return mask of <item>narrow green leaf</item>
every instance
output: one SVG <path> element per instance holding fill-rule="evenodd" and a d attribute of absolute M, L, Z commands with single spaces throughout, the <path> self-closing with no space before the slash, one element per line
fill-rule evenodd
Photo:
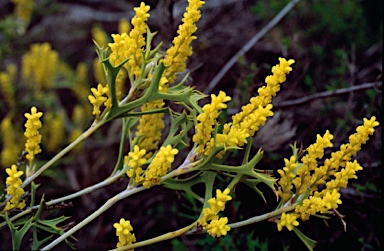
<path fill-rule="evenodd" d="M 302 241 L 308 249 L 308 250 L 312 251 L 315 247 L 317 243 L 315 240 L 311 239 L 304 234 L 300 231 L 299 232 L 298 228 L 294 227 L 294 231 L 296 234 Z"/>

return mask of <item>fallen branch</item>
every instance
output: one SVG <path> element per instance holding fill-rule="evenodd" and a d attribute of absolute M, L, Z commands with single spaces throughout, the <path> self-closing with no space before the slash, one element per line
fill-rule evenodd
<path fill-rule="evenodd" d="M 382 86 L 382 82 L 375 82 L 371 83 L 365 83 L 360 85 L 339 89 L 332 91 L 327 91 L 318 93 L 308 96 L 303 97 L 298 99 L 285 101 L 274 105 L 275 108 L 282 108 L 299 105 L 318 99 L 323 98 L 341 95 L 343 94 L 350 93 L 356 91 L 360 91 L 373 88 L 378 88 Z"/>
<path fill-rule="evenodd" d="M 246 44 L 229 60 L 219 72 L 210 82 L 206 89 L 203 91 L 207 94 L 211 93 L 211 92 L 216 86 L 219 82 L 238 60 L 242 56 L 247 52 L 263 37 L 278 23 L 279 23 L 284 16 L 300 1 L 298 0 L 292 0 L 265 26 Z"/>

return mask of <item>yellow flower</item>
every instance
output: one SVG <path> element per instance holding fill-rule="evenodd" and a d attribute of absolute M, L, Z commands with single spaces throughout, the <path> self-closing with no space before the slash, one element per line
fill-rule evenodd
<path fill-rule="evenodd" d="M 182 20 L 183 22 L 179 27 L 177 32 L 179 35 L 173 39 L 173 46 L 167 50 L 164 60 L 164 63 L 166 67 L 165 74 L 166 79 L 167 77 L 167 82 L 172 83 L 176 80 L 176 73 L 184 71 L 186 67 L 186 63 L 187 59 L 192 53 L 192 47 L 190 46 L 191 42 L 197 38 L 191 35 L 197 30 L 196 23 L 201 17 L 201 13 L 199 9 L 205 2 L 198 0 L 188 0 L 189 4 Z"/>
<path fill-rule="evenodd" d="M 119 240 L 118 244 L 117 242 L 117 247 L 120 247 L 132 244 L 132 243 L 136 242 L 136 238 L 134 233 L 132 233 L 130 232 L 134 230 L 133 229 L 129 220 L 125 220 L 124 218 L 121 218 L 119 222 L 120 223 L 115 223 L 114 222 L 113 227 L 116 228 L 116 235 L 118 236 Z"/>
<path fill-rule="evenodd" d="M 145 173 L 145 182 L 142 184 L 147 188 L 149 188 L 152 184 L 156 184 L 160 181 L 158 179 L 166 174 L 167 172 L 174 160 L 174 156 L 178 153 L 178 150 L 174 148 L 173 149 L 171 145 L 167 145 L 166 147 L 161 147 L 153 159 L 151 163 L 148 167 Z"/>
<path fill-rule="evenodd" d="M 147 153 L 147 159 L 153 154 L 149 152 L 158 148 L 158 143 L 161 138 L 162 133 L 160 132 L 165 128 L 163 120 L 164 114 L 160 113 L 156 114 L 146 114 L 141 116 L 135 137 L 135 141 L 139 143 L 138 144 L 140 149 L 145 149 Z M 163 100 L 158 100 L 146 103 L 141 107 L 141 111 L 148 111 L 152 109 L 156 109 L 160 108 L 164 106 Z"/>
<path fill-rule="evenodd" d="M 336 209 L 338 206 L 338 204 L 342 204 L 342 201 L 338 198 L 340 198 L 340 193 L 335 189 L 333 189 L 332 192 L 327 192 L 323 198 L 323 201 L 324 205 L 328 210 L 332 209 Z"/>
<path fill-rule="evenodd" d="M 230 229 L 226 224 L 229 220 L 225 217 L 219 219 L 218 213 L 221 211 L 224 211 L 226 202 L 233 198 L 229 195 L 231 189 L 227 188 L 222 192 L 218 188 L 216 191 L 216 196 L 208 200 L 210 206 L 203 209 L 203 216 L 197 221 L 203 228 L 207 230 L 209 234 L 215 237 L 219 237 L 222 235 L 226 235 L 226 231 Z"/>
<path fill-rule="evenodd" d="M 125 156 L 124 163 L 124 165 L 128 166 L 131 168 L 126 172 L 128 177 L 131 178 L 135 177 L 135 182 L 138 183 L 144 179 L 141 175 L 143 171 L 141 167 L 145 164 L 147 158 L 143 157 L 146 153 L 146 149 L 141 149 L 136 145 L 134 146 L 134 150 L 133 152 L 129 152 L 128 156 Z"/>
<path fill-rule="evenodd" d="M 97 116 L 99 116 L 101 112 L 100 110 L 100 106 L 105 102 L 107 101 L 107 97 L 103 96 L 104 95 L 109 91 L 108 87 L 103 87 L 103 85 L 102 84 L 98 84 L 97 89 L 95 88 L 91 88 L 91 90 L 94 96 L 90 95 L 89 94 L 88 98 L 90 102 L 93 106 L 93 114 Z"/>
<path fill-rule="evenodd" d="M 32 14 L 34 8 L 34 4 L 35 5 L 33 0 L 12 0 L 12 1 L 16 6 L 14 10 L 14 13 L 17 18 L 22 21 L 25 25 L 26 26 L 29 24 Z"/>
<path fill-rule="evenodd" d="M 272 68 L 273 75 L 268 76 L 265 81 L 268 84 L 258 89 L 258 93 L 259 95 L 250 99 L 250 103 L 241 108 L 242 111 L 232 116 L 232 122 L 224 125 L 223 134 L 217 135 L 217 145 L 234 146 L 242 147 L 247 142 L 246 138 L 250 136 L 254 136 L 255 132 L 259 129 L 259 127 L 265 124 L 267 117 L 273 116 L 272 107 L 272 98 L 280 89 L 280 84 L 286 80 L 286 75 L 293 69 L 289 66 L 294 63 L 294 60 L 287 60 L 283 58 L 279 58 L 280 63 Z M 212 146 L 213 142 L 211 141 L 210 145 Z"/>
<path fill-rule="evenodd" d="M 284 226 L 290 231 L 292 231 L 294 228 L 295 227 L 299 225 L 299 222 L 295 219 L 297 219 L 297 216 L 293 214 L 290 214 L 282 213 L 281 217 L 277 224 L 278 231 L 281 231 Z"/>
<path fill-rule="evenodd" d="M 230 229 L 230 227 L 226 225 L 228 223 L 228 219 L 227 217 L 223 217 L 221 218 L 212 220 L 208 226 L 207 227 L 207 233 L 214 237 L 218 237 L 225 236 Z"/>
<path fill-rule="evenodd" d="M 108 36 L 104 30 L 98 25 L 94 25 L 92 28 L 92 37 L 95 42 L 96 40 L 96 42 L 99 46 L 103 48 L 107 46 L 108 45 L 108 41 L 107 36 Z"/>
<path fill-rule="evenodd" d="M 124 33 L 128 33 L 130 31 L 131 27 L 131 26 L 128 20 L 124 18 L 123 18 L 119 20 L 118 29 L 118 33 L 120 34 Z"/>
<path fill-rule="evenodd" d="M 32 44 L 30 51 L 23 55 L 22 60 L 22 79 L 38 92 L 42 88 L 46 88 L 52 85 L 56 76 L 59 64 L 59 60 L 58 53 L 51 49 L 51 45 L 48 43 L 44 43 L 40 44 Z"/>
<path fill-rule="evenodd" d="M 12 64 L 8 64 L 5 72 L 0 72 L 0 89 L 3 95 L 2 95 L 4 99 L 10 108 L 13 108 L 15 105 L 14 84 L 14 82 L 16 75 L 17 70 L 16 65 Z"/>
<path fill-rule="evenodd" d="M 36 107 L 32 107 L 31 109 L 31 113 L 26 113 L 23 115 L 27 118 L 27 122 L 25 124 L 26 129 L 24 135 L 26 136 L 27 140 L 26 144 L 25 145 L 25 150 L 29 153 L 25 156 L 30 162 L 30 164 L 33 160 L 35 155 L 41 152 L 40 145 L 42 137 L 38 130 L 42 127 L 42 122 L 41 124 L 40 117 L 44 114 L 41 112 L 37 112 L 37 108 Z"/>
<path fill-rule="evenodd" d="M 362 145 L 368 141 L 370 135 L 374 134 L 374 128 L 380 124 L 376 120 L 376 116 L 372 116 L 370 119 L 364 118 L 364 124 L 356 128 L 356 133 L 351 135 L 349 138 L 349 143 L 340 145 L 340 150 L 331 154 L 331 158 L 324 160 L 324 166 L 320 167 L 325 174 L 323 179 L 318 182 L 320 184 L 324 184 L 326 180 L 336 173 L 340 167 L 345 167 L 346 163 L 351 160 L 352 157 L 356 155 L 359 150 L 360 150 Z"/>
<path fill-rule="evenodd" d="M 293 172 L 298 165 L 297 161 L 295 156 L 291 156 L 289 160 L 284 158 L 285 166 L 281 171 L 281 169 L 277 170 L 281 177 L 278 182 L 279 185 L 277 193 L 281 198 L 283 203 L 287 201 L 291 198 L 292 194 L 291 190 L 292 190 L 293 186 L 292 183 L 292 179 L 295 178 L 295 174 Z"/>
<path fill-rule="evenodd" d="M 59 150 L 60 146 L 62 145 L 65 138 L 64 117 L 64 113 L 55 114 L 51 113 L 47 113 L 45 116 L 43 132 L 42 133 L 44 136 L 45 140 L 43 143 L 43 148 L 52 153 L 58 150 Z"/>
<path fill-rule="evenodd" d="M 316 143 L 310 145 L 307 149 L 307 153 L 302 159 L 303 166 L 299 168 L 297 172 L 297 176 L 292 182 L 296 188 L 297 194 L 301 194 L 305 192 L 309 188 L 320 178 L 322 178 L 317 176 L 320 175 L 318 167 L 317 160 L 323 157 L 324 153 L 324 148 L 332 146 L 331 140 L 333 139 L 333 135 L 327 130 L 323 137 L 317 135 Z M 315 176 L 311 176 L 312 172 L 314 172 Z"/>
<path fill-rule="evenodd" d="M 0 164 L 4 167 L 6 167 L 12 165 L 17 159 L 24 146 L 20 142 L 17 131 L 14 129 L 14 125 L 12 125 L 11 117 L 7 116 L 1 121 L 0 128 L 0 130 L 2 142 L 2 150 L 0 154 Z"/>
<path fill-rule="evenodd" d="M 211 100 L 212 100 L 210 104 L 206 104 L 202 109 L 204 112 L 197 116 L 197 120 L 200 122 L 195 127 L 196 132 L 192 139 L 198 146 L 197 151 L 202 155 L 206 150 L 206 144 L 211 140 L 213 128 L 211 127 L 216 124 L 216 120 L 219 115 L 219 110 L 227 108 L 227 105 L 223 102 L 227 102 L 231 100 L 232 97 L 226 96 L 225 92 L 221 91 L 218 96 L 211 94 Z"/>
<path fill-rule="evenodd" d="M 143 35 L 146 31 L 146 22 L 150 16 L 148 13 L 150 6 L 146 5 L 142 2 L 139 7 L 134 8 L 136 14 L 131 21 L 133 28 L 128 35 L 127 33 L 117 34 L 113 34 L 112 37 L 115 43 L 110 43 L 108 44 L 111 49 L 112 53 L 110 55 L 110 62 L 115 66 L 120 64 L 125 60 L 129 58 L 128 63 L 123 66 L 127 71 L 132 84 L 134 84 L 134 77 L 139 77 L 141 73 L 140 67 L 143 62 L 142 47 L 146 46 L 145 45 L 145 39 Z"/>
<path fill-rule="evenodd" d="M 272 97 L 276 96 L 276 94 L 280 89 L 280 84 L 286 81 L 286 75 L 292 71 L 291 65 L 295 62 L 293 59 L 288 60 L 288 61 L 284 58 L 279 58 L 279 62 L 276 66 L 272 67 L 272 71 L 273 75 L 267 76 L 265 80 L 267 85 L 262 87 L 258 89 L 258 96 L 250 98 L 250 103 L 242 107 L 242 111 L 236 114 L 232 117 L 233 121 L 231 125 L 236 127 L 247 117 L 260 107 L 265 107 L 272 102 Z M 228 131 L 223 132 L 227 133 Z M 230 128 L 226 129 L 229 130 Z"/>
<path fill-rule="evenodd" d="M 16 165 L 12 165 L 11 168 L 7 168 L 5 172 L 9 175 L 6 179 L 6 184 L 8 185 L 7 190 L 7 196 L 10 196 L 11 198 L 7 203 L 4 209 L 6 211 L 8 211 L 14 208 L 16 208 L 23 209 L 26 205 L 25 206 L 25 201 L 20 201 L 20 197 L 25 193 L 23 189 L 24 188 L 19 187 L 22 185 L 22 180 L 19 178 L 23 175 L 24 171 L 18 171 Z"/>

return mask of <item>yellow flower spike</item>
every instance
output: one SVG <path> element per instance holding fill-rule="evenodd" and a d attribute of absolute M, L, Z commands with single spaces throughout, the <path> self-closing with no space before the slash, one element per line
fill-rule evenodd
<path fill-rule="evenodd" d="M 317 138 L 316 143 L 310 145 L 307 149 L 307 154 L 301 158 L 303 165 L 297 172 L 297 176 L 292 182 L 296 188 L 296 192 L 298 195 L 302 194 L 316 182 L 317 180 L 323 177 L 319 177 L 311 176 L 311 172 L 314 172 L 318 176 L 318 172 L 315 170 L 318 168 L 317 159 L 324 157 L 324 148 L 332 146 L 331 140 L 333 139 L 333 135 L 327 130 L 323 137 L 317 134 Z"/>
<path fill-rule="evenodd" d="M 325 159 L 324 164 L 321 168 L 324 173 L 324 178 L 317 183 L 324 184 L 326 180 L 329 180 L 331 176 L 338 172 L 340 167 L 345 167 L 346 163 L 351 160 L 352 157 L 356 155 L 359 150 L 360 150 L 362 145 L 368 141 L 370 135 L 374 134 L 374 128 L 380 124 L 376 120 L 376 116 L 372 116 L 370 119 L 364 118 L 364 124 L 357 127 L 356 129 L 356 133 L 352 134 L 349 138 L 349 143 L 340 145 L 340 150 L 331 154 L 331 158 Z"/>
<path fill-rule="evenodd" d="M 1 121 L 0 126 L 0 131 L 2 142 L 2 150 L 0 154 L 0 164 L 4 167 L 11 166 L 17 159 L 24 146 L 18 142 L 20 141 L 18 139 L 17 141 L 18 135 L 15 130 L 10 117 L 8 116 L 7 116 Z"/>
<path fill-rule="evenodd" d="M 119 222 L 113 224 L 113 227 L 116 228 L 116 235 L 118 236 L 119 240 L 118 244 L 117 242 L 117 247 L 121 247 L 127 245 L 129 245 L 137 241 L 134 233 L 131 233 L 132 230 L 133 232 L 133 228 L 131 225 L 130 221 L 125 219 L 121 218 Z"/>
<path fill-rule="evenodd" d="M 130 29 L 131 31 L 131 26 L 128 20 L 124 18 L 123 18 L 119 20 L 118 29 L 118 33 L 120 34 L 125 33 L 129 33 Z"/>
<path fill-rule="evenodd" d="M 131 21 L 133 28 L 128 35 L 127 33 L 117 34 L 113 34 L 112 37 L 114 42 L 108 44 L 111 49 L 112 53 L 110 55 L 110 61 L 112 65 L 118 65 L 125 60 L 129 58 L 128 62 L 123 66 L 127 71 L 132 84 L 134 84 L 134 77 L 139 77 L 141 73 L 140 67 L 143 62 L 142 48 L 145 46 L 145 39 L 143 35 L 146 31 L 146 22 L 150 16 L 148 13 L 150 6 L 146 5 L 142 2 L 139 7 L 134 8 L 136 14 Z"/>
<path fill-rule="evenodd" d="M 208 226 L 207 227 L 207 233 L 214 237 L 218 237 L 225 236 L 230 229 L 230 227 L 226 225 L 228 223 L 228 219 L 227 217 L 223 217 L 221 218 L 212 220 Z"/>
<path fill-rule="evenodd" d="M 128 156 L 125 156 L 124 161 L 124 165 L 129 166 L 130 168 L 126 173 L 129 178 L 131 178 L 135 177 L 135 182 L 138 183 L 145 179 L 140 175 L 143 173 L 142 165 L 144 165 L 146 161 L 145 154 L 146 154 L 146 150 L 144 149 L 140 149 L 136 144 L 134 147 L 134 151 L 128 153 Z"/>
<path fill-rule="evenodd" d="M 0 89 L 3 95 L 4 99 L 10 108 L 13 108 L 15 105 L 14 84 L 14 81 L 16 76 L 17 66 L 13 64 L 8 64 L 5 72 L 0 72 Z"/>
<path fill-rule="evenodd" d="M 173 39 L 173 46 L 166 51 L 166 54 L 164 59 L 164 63 L 167 68 L 164 73 L 169 83 L 173 83 L 176 79 L 176 73 L 184 71 L 186 67 L 186 63 L 187 59 L 192 53 L 192 47 L 189 45 L 197 38 L 191 35 L 197 30 L 196 23 L 200 18 L 201 14 L 199 8 L 206 2 L 198 0 L 188 0 L 189 4 L 182 20 L 183 23 L 180 25 L 177 32 L 179 35 Z"/>
<path fill-rule="evenodd" d="M 277 193 L 281 198 L 283 203 L 284 203 L 289 200 L 292 196 L 292 192 L 291 191 L 293 187 L 292 183 L 292 179 L 295 178 L 295 174 L 293 172 L 298 165 L 297 161 L 295 156 L 291 156 L 289 160 L 284 158 L 285 166 L 281 171 L 281 169 L 277 170 L 281 177 L 278 182 L 279 185 Z"/>
<path fill-rule="evenodd" d="M 59 65 L 59 60 L 58 53 L 51 49 L 51 45 L 48 43 L 44 43 L 40 44 L 32 44 L 30 51 L 23 55 L 22 60 L 22 79 L 38 92 L 42 88 L 46 88 L 52 85 L 56 76 Z"/>
<path fill-rule="evenodd" d="M 14 10 L 14 13 L 17 18 L 23 22 L 26 27 L 29 23 L 31 19 L 32 14 L 35 4 L 33 0 L 12 0 L 12 1 L 16 6 Z"/>
<path fill-rule="evenodd" d="M 227 102 L 231 100 L 231 97 L 227 96 L 224 91 L 220 91 L 218 96 L 211 94 L 211 103 L 205 105 L 202 109 L 204 112 L 197 116 L 197 120 L 200 122 L 195 127 L 196 132 L 192 139 L 198 146 L 197 151 L 202 155 L 206 150 L 206 144 L 211 140 L 212 136 L 212 127 L 216 124 L 216 120 L 219 115 L 219 110 L 227 108 L 227 105 L 223 102 Z M 209 148 L 214 147 L 211 144 Z"/>
<path fill-rule="evenodd" d="M 170 167 L 174 160 L 174 155 L 178 154 L 178 150 L 174 148 L 173 149 L 171 145 L 167 145 L 166 147 L 161 147 L 154 158 L 151 163 L 148 167 L 145 173 L 145 182 L 142 184 L 147 188 L 148 188 L 153 184 L 157 184 L 159 178 L 165 175 Z"/>
<path fill-rule="evenodd" d="M 26 158 L 30 161 L 30 163 L 34 160 L 34 156 L 39 153 L 41 152 L 40 145 L 42 137 L 38 130 L 42 127 L 42 122 L 41 124 L 40 117 L 44 114 L 41 112 L 37 112 L 37 108 L 36 107 L 32 107 L 31 109 L 31 113 L 26 113 L 23 115 L 27 118 L 27 122 L 25 123 L 25 127 L 26 129 L 24 135 L 26 136 L 27 140 L 26 144 L 25 145 L 25 149 L 27 152 Z"/>
<path fill-rule="evenodd" d="M 297 216 L 294 214 L 290 214 L 282 213 L 281 217 L 277 224 L 278 231 L 280 231 L 285 227 L 290 231 L 292 231 L 294 228 L 295 227 L 299 225 L 299 222 L 295 219 L 297 219 Z"/>
<path fill-rule="evenodd" d="M 7 190 L 7 196 L 10 196 L 11 198 L 7 203 L 4 209 L 6 211 L 8 211 L 14 208 L 16 208 L 23 209 L 26 205 L 25 206 L 25 201 L 20 201 L 20 197 L 25 193 L 23 189 L 24 188 L 19 187 L 22 185 L 22 180 L 19 178 L 25 173 L 22 171 L 17 170 L 17 166 L 12 164 L 11 168 L 7 168 L 5 172 L 9 175 L 6 179 L 6 184 L 8 185 Z"/>
<path fill-rule="evenodd" d="M 108 44 L 108 40 L 107 38 L 108 36 L 104 30 L 98 25 L 94 25 L 92 28 L 92 37 L 95 42 L 96 40 L 96 42 L 99 46 L 103 48 L 107 46 Z"/>

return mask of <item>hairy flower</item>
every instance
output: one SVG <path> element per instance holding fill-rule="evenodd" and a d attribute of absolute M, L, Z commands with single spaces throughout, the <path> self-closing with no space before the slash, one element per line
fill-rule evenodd
<path fill-rule="evenodd" d="M 230 227 L 226 225 L 228 223 L 228 219 L 227 217 L 223 217 L 221 218 L 212 220 L 208 225 L 206 229 L 208 233 L 209 234 L 214 237 L 218 237 L 225 236 L 230 229 Z"/>
<path fill-rule="evenodd" d="M 183 23 L 178 27 L 178 36 L 173 39 L 173 46 L 166 51 L 166 54 L 164 59 L 164 63 L 166 67 L 165 74 L 166 79 L 167 77 L 167 82 L 172 83 L 176 80 L 176 73 L 185 71 L 186 66 L 186 62 L 188 57 L 192 55 L 192 48 L 190 45 L 196 38 L 196 36 L 191 35 L 197 31 L 196 22 L 201 18 L 201 13 L 199 9 L 205 2 L 198 0 L 188 0 L 189 4 L 182 20 Z"/>
<path fill-rule="evenodd" d="M 22 181 L 20 178 L 23 174 L 25 172 L 21 171 L 18 171 L 16 165 L 12 165 L 11 168 L 7 168 L 5 172 L 9 175 L 6 179 L 6 184 L 8 185 L 7 190 L 7 196 L 11 197 L 9 201 L 7 203 L 4 209 L 6 211 L 8 211 L 14 208 L 16 208 L 23 209 L 26 205 L 24 200 L 20 202 L 20 197 L 25 193 L 23 189 L 22 187 L 21 189 Z"/>
<path fill-rule="evenodd" d="M 161 147 L 155 156 L 145 172 L 145 181 L 143 185 L 148 188 L 153 184 L 157 184 L 159 178 L 165 175 L 170 167 L 174 160 L 174 156 L 178 153 L 178 150 L 174 148 L 173 149 L 171 145 L 167 145 L 166 147 Z"/>
<path fill-rule="evenodd" d="M 40 145 L 42 137 L 38 130 L 42 127 L 42 122 L 41 124 L 40 117 L 44 114 L 41 112 L 37 112 L 37 108 L 36 107 L 32 107 L 31 109 L 31 113 L 26 113 L 23 115 L 27 118 L 27 122 L 25 123 L 25 127 L 26 129 L 24 135 L 26 136 L 27 140 L 26 144 L 25 145 L 25 149 L 27 152 L 26 158 L 30 161 L 30 164 L 33 160 L 35 155 L 41 152 Z"/>
<path fill-rule="evenodd" d="M 116 228 L 116 235 L 118 236 L 119 240 L 118 244 L 117 242 L 117 247 L 120 247 L 132 244 L 132 243 L 136 242 L 136 238 L 134 233 L 132 233 L 130 232 L 134 230 L 133 229 L 129 220 L 125 220 L 124 218 L 121 218 L 119 222 L 113 224 L 113 227 Z"/>
<path fill-rule="evenodd" d="M 281 231 L 283 227 L 285 227 L 290 231 L 291 231 L 295 228 L 294 227 L 299 225 L 299 222 L 295 219 L 297 219 L 297 216 L 294 214 L 290 214 L 282 213 L 281 217 L 277 224 L 278 231 Z"/>

